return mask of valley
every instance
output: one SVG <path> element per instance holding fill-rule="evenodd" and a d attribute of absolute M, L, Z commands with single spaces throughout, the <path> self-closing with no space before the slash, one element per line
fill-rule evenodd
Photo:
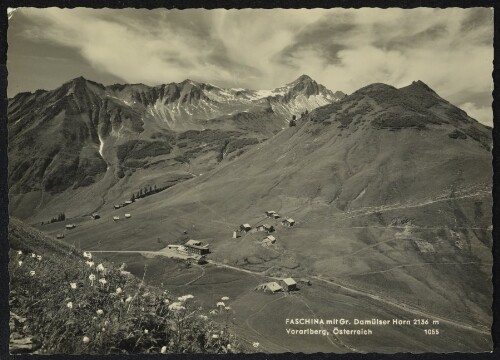
<path fill-rule="evenodd" d="M 176 295 L 192 293 L 203 308 L 212 308 L 222 296 L 229 296 L 231 328 L 248 345 L 258 341 L 264 352 L 372 352 L 485 351 L 491 348 L 491 209 L 492 205 L 491 132 L 420 81 L 399 89 L 383 84 L 371 84 L 345 97 L 327 90 L 308 77 L 302 77 L 284 87 L 269 92 L 231 91 L 189 82 L 150 89 L 141 85 L 115 86 L 98 91 L 114 91 L 123 112 L 86 118 L 81 111 L 72 126 L 89 125 L 86 139 L 82 129 L 74 135 L 81 138 L 76 175 L 70 185 L 53 182 L 69 170 L 60 148 L 50 164 L 25 170 L 45 157 L 21 161 L 21 153 L 39 156 L 23 141 L 30 132 L 17 124 L 20 105 L 13 103 L 12 138 L 11 208 L 13 214 L 52 237 L 64 233 L 64 242 L 118 264 L 151 285 L 164 286 Z M 422 326 L 392 326 L 373 328 L 372 336 L 293 336 L 285 333 L 285 318 L 404 319 L 438 320 L 440 336 L 427 335 Z M 169 245 L 184 245 L 190 238 L 210 245 L 207 265 L 189 264 L 164 250 Z M 259 284 L 291 278 L 311 280 L 311 286 L 299 285 L 299 291 L 268 293 L 254 290 Z M 166 187 L 163 191 L 141 198 L 122 208 L 114 209 L 141 188 L 153 186 Z M 61 121 L 59 113 L 54 118 L 24 126 L 40 126 L 41 132 L 59 134 L 58 128 L 46 124 Z M 273 226 L 275 243 L 264 244 L 266 233 L 255 229 L 263 224 Z M 209 109 L 202 105 L 221 98 L 235 97 L 227 106 Z M 66 221 L 40 225 L 51 213 L 66 212 Z M 265 211 L 275 210 L 281 218 L 267 218 Z M 283 226 L 283 219 L 294 218 L 294 226 Z M 231 114 L 237 109 L 251 105 L 253 110 Z M 241 224 L 249 224 L 252 231 L 239 231 Z M 179 99 L 185 99 L 182 110 L 175 110 Z M 91 212 L 99 212 L 100 219 L 90 218 Z M 63 151 L 77 151 L 69 143 Z M 75 224 L 75 229 L 65 229 L 65 224 Z M 287 124 L 296 115 L 295 127 Z M 139 113 L 139 106 L 148 110 Z"/>

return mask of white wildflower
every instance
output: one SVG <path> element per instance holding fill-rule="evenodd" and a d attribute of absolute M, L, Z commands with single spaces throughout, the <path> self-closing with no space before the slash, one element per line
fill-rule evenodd
<path fill-rule="evenodd" d="M 97 315 L 103 315 L 104 314 L 103 310 L 99 309 L 96 311 Z"/>
<path fill-rule="evenodd" d="M 35 275 L 35 271 L 30 271 L 29 275 L 30 273 L 30 276 L 34 276 Z"/>
<path fill-rule="evenodd" d="M 128 302 L 132 301 L 134 299 L 130 296 L 129 295 L 125 301 Z"/>
<path fill-rule="evenodd" d="M 70 309 L 74 308 L 73 307 L 73 303 L 72 302 L 68 302 L 66 306 Z"/>
<path fill-rule="evenodd" d="M 90 341 L 89 337 L 85 336 L 84 336 L 82 341 L 86 344 L 90 342 Z"/>
<path fill-rule="evenodd" d="M 96 268 L 98 272 L 104 272 L 105 270 L 105 268 L 101 262 Z"/>
<path fill-rule="evenodd" d="M 94 266 L 94 262 L 90 261 L 86 261 L 86 263 L 89 267 L 93 267 Z"/>
<path fill-rule="evenodd" d="M 167 352 L 167 347 L 165 346 L 163 346 L 160 351 L 163 355 L 164 354 Z"/>
<path fill-rule="evenodd" d="M 119 287 L 115 290 L 116 294 L 121 294 L 122 293 L 122 289 Z"/>
<path fill-rule="evenodd" d="M 170 302 L 168 299 L 165 299 L 164 302 L 164 304 L 168 305 Z"/>
<path fill-rule="evenodd" d="M 219 302 L 217 302 L 216 306 L 219 307 L 225 307 L 225 303 L 221 301 Z"/>
<path fill-rule="evenodd" d="M 175 302 L 171 304 L 170 304 L 168 308 L 173 311 L 180 311 L 185 309 L 181 302 Z"/>
<path fill-rule="evenodd" d="M 42 256 L 40 255 L 38 255 L 37 258 L 37 260 L 41 261 L 42 260 Z"/>
<path fill-rule="evenodd" d="M 77 283 L 74 282 L 70 283 L 71 290 L 72 289 L 76 289 L 77 287 Z"/>
<path fill-rule="evenodd" d="M 18 266 L 22 266 L 23 261 L 22 263 L 22 261 L 18 261 Z"/>
<path fill-rule="evenodd" d="M 144 332 L 144 334 L 148 334 L 149 333 L 148 329 L 145 329 Z"/>
<path fill-rule="evenodd" d="M 32 258 L 36 258 L 36 254 L 32 253 L 31 256 Z"/>
<path fill-rule="evenodd" d="M 259 342 L 253 342 L 253 344 L 252 344 L 254 348 L 258 348 L 260 344 Z"/>
<path fill-rule="evenodd" d="M 101 278 L 100 280 L 99 278 L 99 282 L 103 285 L 105 285 L 107 282 L 105 278 Z"/>
<path fill-rule="evenodd" d="M 90 274 L 92 275 L 89 275 L 89 279 L 91 282 L 92 287 L 94 282 L 95 281 L 96 277 L 94 274 Z"/>
<path fill-rule="evenodd" d="M 227 306 L 226 305 L 225 310 L 229 311 L 230 309 L 231 311 L 231 307 Z"/>
<path fill-rule="evenodd" d="M 23 254 L 22 251 L 18 251 L 18 255 L 22 255 Z"/>
<path fill-rule="evenodd" d="M 228 301 L 229 299 L 229 297 L 225 296 L 220 299 L 223 301 Z"/>
<path fill-rule="evenodd" d="M 214 334 L 213 333 L 212 338 L 217 339 L 219 338 L 219 335 L 218 334 Z"/>
<path fill-rule="evenodd" d="M 89 252 L 84 252 L 83 255 L 83 257 L 89 259 L 89 261 L 92 257 L 92 254 Z"/>
<path fill-rule="evenodd" d="M 182 302 L 186 301 L 193 298 L 193 295 L 187 294 L 189 295 L 185 295 L 178 298 L 179 301 Z"/>
<path fill-rule="evenodd" d="M 217 314 L 217 311 L 216 310 L 212 310 L 211 309 L 210 314 L 215 315 L 213 314 Z"/>
<path fill-rule="evenodd" d="M 200 314 L 199 317 L 200 319 L 204 320 L 208 320 L 208 317 L 205 315 Z"/>
<path fill-rule="evenodd" d="M 231 345 L 229 344 L 226 346 L 227 350 L 231 350 Z"/>

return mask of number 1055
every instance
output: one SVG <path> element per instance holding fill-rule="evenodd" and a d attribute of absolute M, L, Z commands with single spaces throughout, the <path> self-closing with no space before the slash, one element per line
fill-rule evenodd
<path fill-rule="evenodd" d="M 424 329 L 425 334 L 428 335 L 439 335 L 439 330 L 437 329 Z"/>

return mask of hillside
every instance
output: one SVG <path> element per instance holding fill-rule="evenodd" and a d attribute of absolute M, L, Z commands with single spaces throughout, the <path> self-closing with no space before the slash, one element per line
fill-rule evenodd
<path fill-rule="evenodd" d="M 197 307 L 197 300 L 188 294 L 177 299 L 166 289 L 147 285 L 123 269 L 45 235 L 12 217 L 9 224 L 9 238 L 11 247 L 9 269 L 11 279 L 9 299 L 11 319 L 10 352 L 14 354 L 24 353 L 51 354 L 63 353 L 71 354 L 190 353 L 223 353 L 252 350 L 239 346 L 236 339 L 229 333 L 227 324 L 213 322 L 215 316 Z"/>
<path fill-rule="evenodd" d="M 52 91 L 39 90 L 33 93 L 21 93 L 9 100 L 8 112 L 9 144 L 9 189 L 11 214 L 34 223 L 47 220 L 47 214 L 65 212 L 71 216 L 88 213 L 129 199 L 132 193 L 149 186 L 168 187 L 205 172 L 240 155 L 252 146 L 272 136 L 286 126 L 293 116 L 340 99 L 344 94 L 330 91 L 307 76 L 302 76 L 294 82 L 273 90 L 223 89 L 210 84 L 197 83 L 192 80 L 153 87 L 140 84 L 106 86 L 81 78 L 74 79 Z"/>
<path fill-rule="evenodd" d="M 491 183 L 491 131 L 439 96 L 422 82 L 415 82 L 407 87 L 399 89 L 383 84 L 372 84 L 334 103 L 320 107 L 299 118 L 295 127 L 287 128 L 269 140 L 257 145 L 236 159 L 154 196 L 137 201 L 126 210 L 134 216 L 130 220 L 114 223 L 109 219 L 118 212 L 104 210 L 102 220 L 74 219 L 78 227 L 67 234 L 68 241 L 79 241 L 85 249 L 116 250 L 155 250 L 161 248 L 158 239 L 168 243 L 181 243 L 187 236 L 209 242 L 214 253 L 209 256 L 215 261 L 275 276 L 316 276 L 349 286 L 473 326 L 489 329 L 491 316 Z M 237 239 L 231 239 L 232 232 L 243 223 L 258 224 L 264 222 L 276 226 L 276 245 L 264 248 L 260 242 L 263 233 L 251 232 Z M 282 227 L 279 220 L 265 219 L 265 210 L 275 210 L 285 217 L 293 217 L 297 224 L 291 228 Z M 54 233 L 60 231 L 61 225 L 48 225 L 45 230 Z"/>

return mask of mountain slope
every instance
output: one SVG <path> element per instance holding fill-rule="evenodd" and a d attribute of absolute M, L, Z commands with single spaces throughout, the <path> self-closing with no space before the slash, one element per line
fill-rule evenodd
<path fill-rule="evenodd" d="M 132 193 L 147 186 L 168 187 L 214 168 L 219 164 L 242 154 L 247 148 L 268 138 L 287 125 L 292 116 L 337 100 L 344 94 L 332 92 L 308 77 L 303 76 L 282 88 L 267 92 L 239 89 L 224 89 L 208 84 L 202 84 L 187 80 L 181 83 L 149 87 L 143 84 L 106 86 L 79 77 L 52 91 L 19 94 L 9 101 L 8 113 L 9 125 L 9 177 L 12 214 L 37 221 L 45 220 L 45 210 L 56 213 L 68 210 L 74 216 L 100 209 L 105 204 L 127 200 Z"/>
<path fill-rule="evenodd" d="M 401 89 L 382 84 L 369 85 L 335 103 L 323 106 L 298 119 L 297 126 L 288 128 L 264 143 L 259 144 L 232 162 L 225 163 L 208 173 L 178 185 L 154 197 L 144 199 L 130 206 L 135 220 L 111 227 L 107 219 L 98 224 L 83 220 L 71 237 L 90 248 L 117 250 L 130 249 L 156 249 L 158 237 L 174 244 L 180 242 L 187 228 L 191 237 L 209 242 L 213 251 L 212 258 L 217 261 L 275 275 L 315 276 L 336 281 L 456 320 L 488 327 L 491 313 L 491 136 L 490 129 L 480 124 L 443 99 L 420 81 Z M 262 233 L 250 233 L 235 240 L 231 238 L 232 231 L 242 223 L 258 224 L 264 221 L 277 227 L 275 247 L 261 246 Z M 262 213 L 267 210 L 274 210 L 297 221 L 293 228 L 282 227 L 278 220 L 267 220 Z M 96 232 L 102 235 L 99 241 L 90 236 Z M 114 213 L 104 213 L 105 220 Z"/>

